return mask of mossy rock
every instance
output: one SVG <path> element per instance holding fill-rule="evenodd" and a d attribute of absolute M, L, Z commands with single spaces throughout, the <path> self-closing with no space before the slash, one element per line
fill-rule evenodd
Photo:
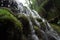
<path fill-rule="evenodd" d="M 9 10 L 8 12 L 8 9 L 4 8 L 0 8 L 0 40 L 22 40 L 22 38 L 23 32 L 22 34 L 23 30 L 22 31 L 23 28 L 21 22 L 13 15 L 12 14 Z"/>
<path fill-rule="evenodd" d="M 19 17 L 18 18 L 21 22 L 23 25 L 23 32 L 26 37 L 28 36 L 29 33 L 30 35 L 30 30 L 29 26 L 30 28 L 29 22 L 27 16 L 26 17 L 23 13 L 22 15 L 18 15 Z"/>

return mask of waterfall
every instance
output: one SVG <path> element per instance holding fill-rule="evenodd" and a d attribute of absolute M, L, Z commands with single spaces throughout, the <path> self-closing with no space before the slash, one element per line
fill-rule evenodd
<path fill-rule="evenodd" d="M 38 14 L 38 12 L 34 10 L 32 10 L 28 6 L 25 6 L 26 8 L 25 12 L 24 12 L 24 5 L 22 3 L 19 3 L 18 2 L 16 3 L 16 1 L 15 0 L 10 0 L 14 2 L 12 6 L 15 5 L 14 7 L 17 8 L 15 10 L 20 11 L 18 12 L 20 16 L 22 14 L 27 17 L 28 20 L 29 21 L 29 26 L 28 27 L 30 28 L 30 31 L 29 32 L 30 32 L 30 34 L 28 34 L 28 38 L 27 38 L 28 40 L 39 40 L 38 36 L 35 34 L 34 25 L 31 18 L 33 18 L 33 20 L 36 25 L 38 27 L 40 32 L 42 33 L 42 36 L 45 36 L 43 37 L 44 40 L 49 40 L 49 37 L 54 38 L 55 40 L 60 40 L 60 37 L 57 32 L 51 27 L 50 24 L 48 23 L 48 21 L 43 18 Z M 42 29 L 40 29 L 43 28 L 38 20 L 37 20 L 37 18 L 43 21 L 42 22 L 44 23 L 45 26 L 45 30 Z M 9 3 L 12 4 L 12 3 Z M 4 3 L 2 2 L 2 3 Z M 25 12 L 27 12 L 25 13 Z M 18 16 L 19 17 L 19 16 Z"/>
<path fill-rule="evenodd" d="M 28 9 L 31 13 L 30 14 L 33 18 L 36 24 L 40 29 L 41 27 L 40 23 L 35 19 L 38 18 L 43 19 L 36 13 L 38 12 L 34 11 L 33 13 L 30 8 L 28 6 Z M 47 36 L 43 30 L 40 30 L 43 34 L 45 38 L 43 39 L 48 40 Z M 35 12 L 36 12 L 35 14 L 34 12 Z"/>
<path fill-rule="evenodd" d="M 53 30 L 53 29 L 48 22 L 49 21 L 47 21 L 44 19 L 42 19 L 46 27 L 46 31 L 45 32 L 50 36 L 56 39 L 56 40 L 60 40 L 60 37 L 59 37 L 57 32 Z"/>
<path fill-rule="evenodd" d="M 48 22 L 49 21 L 47 21 L 38 14 L 35 10 L 32 10 L 27 6 L 26 5 L 27 9 L 25 10 L 26 12 L 27 13 L 23 13 L 21 10 L 21 14 L 24 14 L 27 18 L 29 22 L 30 26 L 31 34 L 29 34 L 29 35 L 31 39 L 27 39 L 30 40 L 39 40 L 39 39 L 35 33 L 35 31 L 33 27 L 33 24 L 31 20 L 33 19 L 29 18 L 31 17 L 35 20 L 33 20 L 37 26 L 40 28 L 40 33 L 41 31 L 43 35 L 41 36 L 44 36 L 44 40 L 49 40 L 48 36 L 49 36 L 57 40 L 60 40 L 60 38 L 57 33 L 57 32 L 53 30 L 53 29 Z M 38 19 L 39 17 L 40 21 L 41 19 L 44 24 L 46 29 L 45 30 L 45 31 L 41 29 L 41 25 L 40 22 L 37 21 L 37 17 Z M 20 6 L 23 7 L 19 10 L 23 9 L 24 10 L 24 7 Z"/>
<path fill-rule="evenodd" d="M 46 38 L 47 38 L 46 40 L 48 40 L 48 36 L 48 35 L 56 39 L 56 40 L 60 40 L 60 38 L 57 33 L 57 32 L 53 30 L 53 29 L 50 25 L 44 18 L 40 17 L 40 16 L 37 12 L 33 10 L 33 13 L 29 7 L 27 7 L 29 11 L 30 11 L 32 16 L 35 22 L 39 27 L 40 28 L 41 27 L 39 22 L 35 19 L 34 18 L 38 18 L 42 20 L 42 21 L 46 27 L 45 33 L 44 33 Z M 48 31 L 48 29 L 49 29 L 49 30 Z"/>
<path fill-rule="evenodd" d="M 28 18 L 30 26 L 31 32 L 31 34 L 32 40 L 39 40 L 39 39 L 35 33 L 35 31 L 32 24 L 31 20 Z"/>
<path fill-rule="evenodd" d="M 33 25 L 29 16 L 29 14 L 24 14 L 27 18 L 29 22 L 30 26 L 30 28 L 29 26 L 31 34 L 28 35 L 29 39 L 28 37 L 28 40 L 39 40 L 39 39 L 35 33 L 35 31 L 33 27 Z"/>

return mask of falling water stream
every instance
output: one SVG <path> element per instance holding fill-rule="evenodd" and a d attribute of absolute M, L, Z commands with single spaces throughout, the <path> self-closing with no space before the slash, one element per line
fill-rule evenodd
<path fill-rule="evenodd" d="M 32 23 L 30 17 L 29 19 L 29 14 L 25 14 L 24 13 L 25 17 L 26 15 L 30 25 L 29 29 L 30 27 L 30 31 L 31 33 L 27 36 L 29 37 L 28 40 L 39 40 L 39 39 L 35 33 L 35 31 Z"/>
<path fill-rule="evenodd" d="M 57 40 L 60 40 L 60 38 L 57 33 L 57 32 L 53 30 L 53 29 L 47 21 L 44 21 L 46 20 L 40 17 L 41 21 L 42 20 L 46 27 L 46 31 L 45 32 L 49 35 Z M 37 12 L 34 13 L 39 14 Z M 39 16 L 39 15 L 38 14 L 38 16 Z"/>
<path fill-rule="evenodd" d="M 30 8 L 27 9 L 29 9 L 34 20 L 36 24 L 40 29 L 41 27 L 40 23 L 35 19 L 38 18 L 43 19 L 36 13 L 38 12 L 33 13 L 35 12 L 32 12 Z M 41 31 L 44 35 L 45 36 L 45 40 L 48 40 L 47 36 L 43 30 L 40 30 L 40 33 Z M 34 10 L 33 9 L 33 11 L 34 11 Z"/>
<path fill-rule="evenodd" d="M 31 36 L 28 38 L 31 38 L 27 40 L 39 40 L 38 36 L 35 34 L 35 32 L 32 21 L 31 22 L 32 19 L 30 17 L 34 18 L 33 19 L 33 20 L 37 26 L 38 27 L 40 28 L 40 33 L 41 31 L 43 35 L 41 36 L 44 36 L 44 40 L 49 40 L 48 36 L 49 36 L 55 39 L 56 40 L 60 40 L 60 38 L 57 33 L 57 32 L 53 30 L 53 29 L 48 22 L 49 21 L 47 21 L 38 14 L 35 10 L 31 10 L 30 8 L 26 6 L 28 11 L 25 12 L 27 13 L 21 13 L 24 14 L 27 18 L 28 19 L 30 26 L 30 28 L 31 32 L 30 30 L 31 34 L 28 34 Z M 41 21 L 42 19 L 42 21 L 44 24 L 46 29 L 45 30 L 44 32 L 41 28 L 41 26 L 40 22 L 37 22 L 39 21 L 35 18 L 39 18 Z M 22 6 L 21 5 L 21 7 L 22 7 Z M 23 7 L 23 9 L 24 9 L 24 8 Z"/>
<path fill-rule="evenodd" d="M 38 18 L 41 19 L 45 26 L 46 26 L 46 29 L 45 32 L 43 31 L 43 34 L 45 34 L 44 36 L 45 36 L 46 39 L 45 40 L 48 40 L 48 36 L 50 36 L 56 39 L 56 40 L 60 40 L 60 37 L 58 36 L 57 32 L 53 30 L 53 28 L 50 26 L 50 24 L 43 18 L 39 16 L 39 14 L 36 11 L 33 10 L 34 12 L 32 12 L 32 10 L 29 7 L 27 7 L 30 12 L 31 12 L 30 15 L 32 15 L 33 18 L 37 26 L 39 26 L 39 29 L 41 26 L 40 26 L 40 23 L 36 20 L 36 16 Z M 36 14 L 34 15 L 34 14 Z M 35 12 L 35 13 L 34 12 Z M 49 29 L 49 30 L 48 29 Z"/>

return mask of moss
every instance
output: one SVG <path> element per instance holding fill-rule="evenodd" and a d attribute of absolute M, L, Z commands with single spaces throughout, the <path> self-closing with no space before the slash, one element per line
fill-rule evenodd
<path fill-rule="evenodd" d="M 7 39 L 12 40 L 12 39 L 15 39 L 18 40 L 18 39 L 23 39 L 22 37 L 23 37 L 23 30 L 22 29 L 24 28 L 22 27 L 22 23 L 20 22 L 20 20 L 17 19 L 14 15 L 12 15 L 13 13 L 12 12 L 8 11 L 8 9 L 5 8 L 0 8 L 0 25 L 2 29 L 0 29 L 0 32 L 3 31 L 7 33 L 4 33 L 2 32 L 2 36 L 4 36 L 4 37 L 2 37 L 3 39 L 4 40 L 4 38 L 5 36 L 8 36 L 6 37 Z M 14 33 L 12 34 L 12 32 Z M 3 23 L 1 24 L 1 23 Z M 8 37 L 10 37 L 8 38 Z M 3 25 L 2 24 L 3 24 Z M 1 25 L 2 25 L 2 26 Z M 0 35 L 1 35 L 1 34 Z M 9 35 L 8 34 L 9 34 Z M 14 35 L 14 36 L 13 36 Z M 0 36 L 1 37 L 1 36 Z M 10 38 L 10 39 L 9 38 Z"/>
<path fill-rule="evenodd" d="M 15 23 L 15 25 L 17 25 L 20 29 L 21 30 L 22 29 L 22 25 L 20 21 L 18 20 L 17 19 L 17 18 L 13 16 L 11 12 L 3 8 L 0 8 L 0 19 L 5 20 L 3 19 L 7 19 L 8 21 L 8 19 Z"/>
<path fill-rule="evenodd" d="M 60 26 L 59 26 L 55 24 L 51 24 L 51 25 L 55 31 L 56 30 L 59 34 L 60 32 Z"/>
<path fill-rule="evenodd" d="M 36 26 L 34 26 L 35 31 L 36 30 L 38 30 L 40 29 Z"/>
<path fill-rule="evenodd" d="M 28 16 L 26 16 L 23 14 L 17 16 L 20 16 L 18 18 L 21 22 L 23 25 L 23 33 L 27 38 L 29 33 L 30 35 L 30 28 L 29 21 L 27 17 Z"/>

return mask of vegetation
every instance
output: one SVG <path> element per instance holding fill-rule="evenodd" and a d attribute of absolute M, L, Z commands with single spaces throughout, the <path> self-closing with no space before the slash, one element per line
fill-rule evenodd
<path fill-rule="evenodd" d="M 4 20 L 5 19 L 11 20 L 11 21 L 15 23 L 15 25 L 19 26 L 18 27 L 22 29 L 22 28 L 21 24 L 19 20 L 17 20 L 17 18 L 12 15 L 9 11 L 4 9 L 5 8 L 0 8 L 0 19 Z"/>
<path fill-rule="evenodd" d="M 0 34 L 1 36 L 0 36 L 1 38 L 0 39 L 4 40 L 5 39 L 7 40 L 8 39 L 9 40 L 15 39 L 18 40 L 18 39 L 21 39 L 21 37 L 20 38 L 18 38 L 20 36 L 22 35 L 22 29 L 23 28 L 21 22 L 14 15 L 12 15 L 12 13 L 6 9 L 4 8 L 0 8 L 0 32 L 1 34 Z M 15 34 L 14 36 L 13 34 Z M 19 36 L 16 35 L 19 35 Z M 13 34 L 12 33 L 13 32 Z M 4 35 L 4 34 L 6 34 Z M 17 37 L 15 38 L 15 37 Z M 14 37 L 14 38 L 13 38 Z M 3 38 L 3 39 L 2 38 Z M 18 39 L 17 39 L 18 38 Z"/>
<path fill-rule="evenodd" d="M 51 24 L 51 25 L 54 29 L 55 30 L 59 33 L 60 36 L 60 26 L 55 24 Z"/>

